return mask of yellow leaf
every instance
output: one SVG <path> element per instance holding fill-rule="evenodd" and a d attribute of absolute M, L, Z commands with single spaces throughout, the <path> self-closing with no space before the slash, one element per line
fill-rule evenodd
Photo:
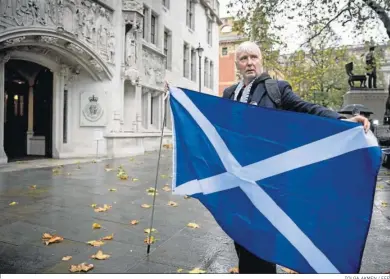
<path fill-rule="evenodd" d="M 137 178 L 133 178 L 132 181 L 135 182 L 140 180 Z"/>
<path fill-rule="evenodd" d="M 171 189 L 167 183 L 162 189 L 162 190 L 167 192 L 171 191 Z"/>
<path fill-rule="evenodd" d="M 148 228 L 143 230 L 145 231 L 144 232 L 149 234 L 150 233 L 150 229 Z M 153 228 L 152 228 L 151 232 L 157 232 L 157 230 Z"/>
<path fill-rule="evenodd" d="M 97 161 L 96 160 L 92 160 L 92 163 L 97 163 Z"/>
<path fill-rule="evenodd" d="M 161 178 L 167 178 L 167 175 L 163 174 L 162 173 Z"/>
<path fill-rule="evenodd" d="M 149 192 L 148 195 L 151 196 L 155 196 L 159 195 L 159 193 L 153 192 Z"/>
<path fill-rule="evenodd" d="M 111 234 L 111 235 L 103 237 L 102 240 L 112 240 L 114 235 L 115 234 Z"/>
<path fill-rule="evenodd" d="M 191 197 L 186 195 L 185 194 L 184 199 L 191 199 Z"/>
<path fill-rule="evenodd" d="M 116 192 L 118 190 L 114 188 L 113 188 L 108 190 L 111 192 Z"/>
<path fill-rule="evenodd" d="M 191 274 L 195 274 L 206 273 L 205 271 L 198 268 L 194 268 L 194 269 L 188 272 Z"/>
<path fill-rule="evenodd" d="M 36 185 L 32 185 L 31 184 L 30 189 L 36 189 L 38 187 Z"/>
<path fill-rule="evenodd" d="M 99 260 L 105 260 L 111 257 L 109 256 L 111 255 L 104 254 L 100 249 L 96 254 L 91 256 L 91 258 Z"/>
<path fill-rule="evenodd" d="M 178 205 L 176 202 L 170 201 L 169 200 L 168 205 L 173 207 L 177 207 Z"/>
<path fill-rule="evenodd" d="M 388 203 L 386 202 L 382 202 L 381 205 L 383 207 L 387 207 L 388 205 Z"/>
<path fill-rule="evenodd" d="M 99 247 L 105 244 L 105 242 L 98 240 L 99 241 L 93 240 L 92 241 L 88 241 L 87 243 L 92 246 L 97 247 Z"/>
<path fill-rule="evenodd" d="M 18 204 L 18 202 L 14 202 L 16 201 L 12 202 L 8 205 L 13 206 L 17 204 Z"/>
<path fill-rule="evenodd" d="M 139 223 L 139 221 L 137 220 L 133 220 L 129 223 L 131 223 L 131 225 L 135 225 Z"/>
<path fill-rule="evenodd" d="M 100 207 L 95 209 L 94 211 L 97 212 L 103 212 L 107 211 L 107 210 L 112 208 L 112 206 L 109 206 L 105 204 L 104 207 Z"/>
<path fill-rule="evenodd" d="M 91 204 L 92 209 L 93 208 L 96 208 L 97 206 L 97 204 Z"/>
<path fill-rule="evenodd" d="M 64 261 L 68 261 L 73 258 L 72 257 L 72 256 L 66 256 L 61 259 Z"/>
<path fill-rule="evenodd" d="M 49 244 L 62 242 L 64 240 L 63 237 L 57 236 L 53 236 L 53 237 L 46 241 L 45 242 L 46 245 L 50 245 Z"/>
<path fill-rule="evenodd" d="M 47 240 L 52 238 L 53 236 L 52 235 L 48 233 L 44 233 L 42 237 L 42 240 Z"/>
<path fill-rule="evenodd" d="M 282 267 L 282 270 L 287 273 L 290 274 L 297 274 L 299 273 L 295 271 L 287 268 L 286 267 Z"/>
<path fill-rule="evenodd" d="M 134 161 L 134 158 L 130 157 L 132 158 L 129 158 L 129 161 Z"/>
<path fill-rule="evenodd" d="M 87 272 L 92 269 L 93 269 L 94 265 L 93 264 L 89 264 L 83 263 L 82 264 L 76 265 L 71 265 L 69 271 L 73 273 L 78 272 L 82 272 L 80 271 Z"/>
<path fill-rule="evenodd" d="M 144 239 L 144 243 L 148 244 L 152 244 L 156 241 L 155 240 L 154 236 L 149 236 L 151 237 L 147 237 Z"/>
<path fill-rule="evenodd" d="M 97 223 L 93 223 L 92 228 L 95 229 L 100 229 L 101 227 L 101 225 Z"/>
<path fill-rule="evenodd" d="M 179 273 L 180 273 L 184 270 L 181 268 L 180 268 L 176 271 Z"/>
<path fill-rule="evenodd" d="M 152 187 L 151 187 L 146 190 L 148 193 L 153 193 L 158 191 L 154 188 Z"/>
<path fill-rule="evenodd" d="M 186 227 L 195 228 L 193 229 L 197 228 L 200 228 L 198 224 L 194 223 L 190 223 L 186 225 L 188 226 Z"/>
<path fill-rule="evenodd" d="M 377 189 L 384 189 L 384 186 L 383 185 L 377 184 Z"/>
<path fill-rule="evenodd" d="M 238 274 L 239 272 L 238 267 L 232 267 L 234 268 L 230 268 L 228 272 L 232 274 Z"/>
<path fill-rule="evenodd" d="M 146 204 L 142 204 L 141 207 L 144 208 L 151 208 L 151 205 Z"/>

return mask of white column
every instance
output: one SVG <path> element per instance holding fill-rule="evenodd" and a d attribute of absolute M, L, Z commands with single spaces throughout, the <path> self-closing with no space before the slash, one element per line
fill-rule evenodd
<path fill-rule="evenodd" d="M 62 150 L 62 133 L 63 121 L 62 123 L 63 115 L 63 102 L 64 80 L 64 76 L 59 72 L 54 72 L 53 75 L 53 124 L 52 128 L 53 132 L 52 139 L 52 148 L 53 158 L 59 158 Z"/>
<path fill-rule="evenodd" d="M 2 55 L 4 56 L 0 56 L 0 164 L 8 163 L 8 159 L 6 154 L 4 150 L 4 103 L 4 99 L 5 73 L 5 63 L 10 59 L 9 55 Z"/>

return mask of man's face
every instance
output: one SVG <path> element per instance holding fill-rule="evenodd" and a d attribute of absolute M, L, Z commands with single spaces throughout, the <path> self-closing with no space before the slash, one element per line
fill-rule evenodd
<path fill-rule="evenodd" d="M 258 52 L 242 52 L 238 54 L 236 64 L 238 70 L 245 80 L 252 79 L 260 75 L 262 70 L 262 66 L 261 65 L 262 63 L 260 55 Z"/>

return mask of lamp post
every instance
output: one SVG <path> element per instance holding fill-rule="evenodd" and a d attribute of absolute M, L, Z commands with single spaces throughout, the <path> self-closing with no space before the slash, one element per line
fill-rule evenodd
<path fill-rule="evenodd" d="M 199 45 L 197 49 L 196 49 L 198 53 L 199 61 L 199 92 L 201 92 L 201 71 L 202 55 L 204 50 L 201 46 L 199 42 Z"/>

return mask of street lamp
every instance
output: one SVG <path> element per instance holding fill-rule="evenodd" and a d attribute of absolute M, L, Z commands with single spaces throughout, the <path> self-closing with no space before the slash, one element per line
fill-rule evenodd
<path fill-rule="evenodd" d="M 201 92 L 201 64 L 202 60 L 201 60 L 204 49 L 201 46 L 199 42 L 199 45 L 197 49 L 196 49 L 198 53 L 199 61 L 199 92 Z"/>

